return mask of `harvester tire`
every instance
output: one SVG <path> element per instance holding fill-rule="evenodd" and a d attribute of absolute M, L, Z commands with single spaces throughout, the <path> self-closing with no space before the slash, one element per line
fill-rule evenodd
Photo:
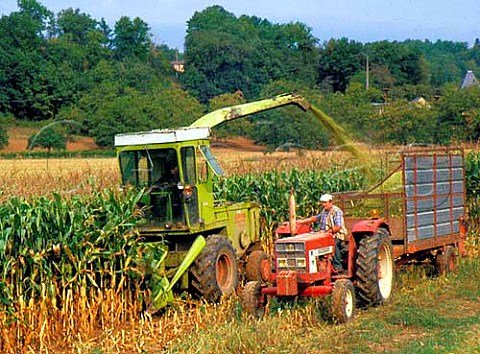
<path fill-rule="evenodd" d="M 219 300 L 222 295 L 231 295 L 235 290 L 238 284 L 238 265 L 236 253 L 231 243 L 225 236 L 219 235 L 212 235 L 206 239 L 206 245 L 204 249 L 192 265 L 190 270 L 191 280 L 191 287 L 194 294 L 211 302 L 215 302 Z"/>
<path fill-rule="evenodd" d="M 332 294 L 332 315 L 335 322 L 341 324 L 346 323 L 350 321 L 354 318 L 355 312 L 355 291 L 353 285 L 351 281 L 347 279 L 338 279 L 334 284 Z"/>
<path fill-rule="evenodd" d="M 245 285 L 241 299 L 241 303 L 242 309 L 250 315 L 256 318 L 260 318 L 264 315 L 266 306 L 266 296 L 262 296 L 261 292 L 261 288 L 262 282 L 258 281 L 250 281 Z"/>
<path fill-rule="evenodd" d="M 370 305 L 376 306 L 385 303 L 391 297 L 393 290 L 394 269 L 393 252 L 392 242 L 389 239 L 389 231 L 383 228 L 379 228 L 374 234 L 363 238 L 359 243 L 356 262 L 357 290 L 358 297 L 361 305 L 369 306 Z"/>
<path fill-rule="evenodd" d="M 245 273 L 247 281 L 262 281 L 266 282 L 270 278 L 272 265 L 271 264 L 270 258 L 265 252 L 256 250 L 252 252 L 248 257 L 245 270 Z"/>
<path fill-rule="evenodd" d="M 455 271 L 456 269 L 456 252 L 454 246 L 447 246 L 443 252 L 437 253 L 436 258 L 436 268 L 438 276 L 443 276 Z"/>

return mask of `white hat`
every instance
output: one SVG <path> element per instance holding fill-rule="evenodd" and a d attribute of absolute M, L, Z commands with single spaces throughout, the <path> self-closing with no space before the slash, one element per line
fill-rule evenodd
<path fill-rule="evenodd" d="M 333 200 L 333 196 L 330 194 L 324 194 L 320 197 L 320 201 L 322 202 L 326 202 L 331 201 Z"/>

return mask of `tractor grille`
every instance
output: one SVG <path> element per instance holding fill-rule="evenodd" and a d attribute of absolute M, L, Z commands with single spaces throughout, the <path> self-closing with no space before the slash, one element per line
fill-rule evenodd
<path fill-rule="evenodd" d="M 298 272 L 306 272 L 307 268 L 307 265 L 305 249 L 305 244 L 300 242 L 293 242 L 287 243 L 281 242 L 283 243 L 276 243 L 275 248 L 277 259 L 277 266 L 278 270 L 294 270 Z"/>

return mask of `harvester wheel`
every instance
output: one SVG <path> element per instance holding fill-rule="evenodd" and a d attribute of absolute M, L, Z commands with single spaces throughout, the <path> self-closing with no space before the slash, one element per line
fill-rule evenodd
<path fill-rule="evenodd" d="M 231 295 L 235 290 L 238 284 L 238 266 L 236 254 L 230 241 L 225 237 L 221 235 L 212 235 L 206 239 L 206 245 L 204 249 L 192 265 L 190 272 L 191 274 L 191 286 L 194 294 L 213 302 L 218 301 L 222 295 Z"/>
<path fill-rule="evenodd" d="M 241 299 L 241 304 L 243 309 L 249 314 L 257 318 L 264 316 L 266 305 L 266 296 L 262 296 L 261 289 L 262 282 L 258 281 L 250 281 L 245 285 Z"/>
<path fill-rule="evenodd" d="M 350 321 L 354 318 L 355 310 L 355 291 L 353 285 L 351 281 L 347 279 L 338 279 L 334 284 L 332 294 L 332 313 L 334 320 L 338 323 L 346 323 Z"/>
<path fill-rule="evenodd" d="M 252 252 L 248 257 L 245 272 L 247 281 L 262 281 L 267 282 L 271 274 L 271 269 L 272 265 L 269 256 L 265 252 L 256 250 Z"/>
<path fill-rule="evenodd" d="M 391 297 L 393 289 L 394 267 L 392 244 L 388 237 L 389 233 L 385 228 L 380 228 L 371 236 L 367 236 L 360 241 L 357 254 L 356 267 L 358 297 L 363 305 L 379 305 L 386 302 Z"/>
<path fill-rule="evenodd" d="M 436 269 L 439 276 L 446 275 L 456 270 L 456 252 L 454 246 L 447 246 L 443 252 L 439 252 L 436 256 Z"/>

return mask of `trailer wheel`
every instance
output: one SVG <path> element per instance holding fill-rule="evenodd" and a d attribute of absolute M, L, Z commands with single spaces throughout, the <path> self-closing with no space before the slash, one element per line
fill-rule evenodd
<path fill-rule="evenodd" d="M 446 275 L 456 270 L 456 252 L 454 246 L 447 246 L 444 251 L 436 255 L 436 269 L 439 276 Z"/>
<path fill-rule="evenodd" d="M 355 291 L 353 285 L 351 281 L 346 279 L 338 279 L 334 284 L 332 294 L 332 313 L 334 320 L 338 323 L 346 323 L 350 321 L 354 318 L 355 310 Z"/>
<path fill-rule="evenodd" d="M 269 256 L 265 252 L 256 250 L 252 252 L 248 257 L 245 270 L 246 278 L 249 281 L 268 281 L 271 274 L 271 269 L 272 265 Z"/>
<path fill-rule="evenodd" d="M 219 300 L 222 295 L 231 295 L 235 290 L 238 284 L 238 266 L 236 254 L 230 241 L 225 237 L 221 235 L 213 235 L 207 238 L 205 247 L 193 264 L 190 271 L 191 279 L 191 287 L 195 295 L 205 298 L 208 301 L 214 302 Z"/>
<path fill-rule="evenodd" d="M 372 236 L 363 238 L 359 244 L 356 263 L 357 271 L 357 287 L 359 299 L 363 305 L 379 305 L 386 302 L 391 297 L 393 289 L 394 267 L 392 247 L 391 241 L 388 238 L 389 234 L 387 230 L 383 228 L 379 228 Z"/>
<path fill-rule="evenodd" d="M 243 310 L 254 317 L 259 318 L 263 316 L 265 312 L 266 304 L 266 296 L 262 295 L 261 288 L 262 282 L 258 281 L 250 281 L 245 285 L 241 299 L 241 305 Z"/>

